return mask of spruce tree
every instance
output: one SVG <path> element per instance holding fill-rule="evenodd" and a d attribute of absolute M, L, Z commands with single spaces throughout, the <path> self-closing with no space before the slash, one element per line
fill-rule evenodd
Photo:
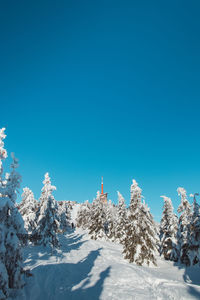
<path fill-rule="evenodd" d="M 40 203 L 40 207 L 36 215 L 36 222 L 37 226 L 34 232 L 38 237 L 36 244 L 41 244 L 45 246 L 50 245 L 54 247 L 55 247 L 59 246 L 58 237 L 57 239 L 57 234 L 59 227 L 59 220 L 57 203 L 52 194 L 53 191 L 56 190 L 56 187 L 51 185 L 51 181 L 48 173 L 46 173 L 45 178 L 43 182 L 44 185 L 42 189 L 42 193 L 40 199 L 39 198 Z"/>
<path fill-rule="evenodd" d="M 105 204 L 101 202 L 100 197 L 100 193 L 97 192 L 97 197 L 93 202 L 91 206 L 91 210 L 90 221 L 89 228 L 88 226 L 89 233 L 92 239 L 99 239 L 106 238 L 106 229 L 107 231 L 106 224 L 106 217 Z"/>
<path fill-rule="evenodd" d="M 112 241 L 115 241 L 116 237 L 116 232 L 115 234 L 116 228 L 116 213 L 117 213 L 116 209 L 112 203 L 110 199 L 107 204 L 104 204 L 105 213 L 105 217 L 104 230 L 108 239 Z"/>
<path fill-rule="evenodd" d="M 134 179 L 131 188 L 131 198 L 129 211 L 128 220 L 126 227 L 126 234 L 123 247 L 124 258 L 129 260 L 129 262 L 134 262 L 139 265 L 143 265 L 145 262 L 148 266 L 151 262 L 156 266 L 156 259 L 155 255 L 157 251 L 156 245 L 157 243 L 157 236 L 156 227 L 149 209 L 146 204 L 141 202 L 142 197 L 141 193 L 142 191 Z"/>
<path fill-rule="evenodd" d="M 163 198 L 164 202 L 162 217 L 160 225 L 160 243 L 161 241 L 160 248 L 160 254 L 163 255 L 166 260 L 178 261 L 177 240 L 177 228 L 178 230 L 177 216 L 174 214 L 171 199 L 165 196 L 160 196 Z"/>
<path fill-rule="evenodd" d="M 68 206 L 66 202 L 67 201 L 60 201 L 58 204 L 58 209 L 59 225 L 59 232 L 63 233 L 67 231 L 67 230 L 70 226 L 69 221 L 69 215 Z"/>
<path fill-rule="evenodd" d="M 24 222 L 24 226 L 27 232 L 30 234 L 32 233 L 36 226 L 35 220 L 36 216 L 36 213 L 39 207 L 38 204 L 39 203 L 35 200 L 33 192 L 27 187 L 25 187 L 24 189 L 23 187 L 22 200 L 21 202 L 18 206 L 19 211 L 21 214 L 23 218 Z"/>
<path fill-rule="evenodd" d="M 190 241 L 190 232 L 191 212 L 191 206 L 188 201 L 187 198 L 186 190 L 184 188 L 180 187 L 177 190 L 179 196 L 181 196 L 181 203 L 178 208 L 178 212 L 181 213 L 180 218 L 179 216 L 178 233 L 178 246 L 180 258 L 181 263 L 182 263 L 188 266 L 191 264 L 189 253 Z"/>
<path fill-rule="evenodd" d="M 124 241 L 126 233 L 127 215 L 127 211 L 124 198 L 123 197 L 118 190 L 118 202 L 117 213 L 116 224 L 116 228 L 115 233 L 116 241 L 122 244 L 124 243 Z"/>
<path fill-rule="evenodd" d="M 7 157 L 7 153 L 4 147 L 4 140 L 6 136 L 4 133 L 5 128 L 0 130 L 0 299 L 6 299 L 9 295 L 9 290 L 17 289 L 21 288 L 24 284 L 23 276 L 24 272 L 22 266 L 22 253 L 21 248 L 22 240 L 19 238 L 25 233 L 23 224 L 23 220 L 17 208 L 15 203 L 19 186 L 20 188 L 21 176 L 15 171 L 18 166 L 18 160 L 14 157 L 14 153 L 12 156 L 13 161 L 11 165 L 11 173 L 6 175 L 4 178 L 3 173 L 3 166 L 2 161 Z"/>
<path fill-rule="evenodd" d="M 85 201 L 80 207 L 77 214 L 77 218 L 76 221 L 77 227 L 83 227 L 81 228 L 86 229 L 88 228 L 90 224 L 91 210 L 91 204 L 87 201 Z"/>
<path fill-rule="evenodd" d="M 189 196 L 193 197 L 193 210 L 191 218 L 190 229 L 190 244 L 189 255 L 191 264 L 196 265 L 194 264 L 199 264 L 200 266 L 200 207 L 198 203 L 197 204 L 196 196 L 200 195 L 197 193 L 196 192 L 193 196 L 192 194 Z"/>

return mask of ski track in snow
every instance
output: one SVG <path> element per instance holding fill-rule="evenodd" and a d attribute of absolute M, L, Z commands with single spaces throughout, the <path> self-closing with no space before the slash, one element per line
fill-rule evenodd
<path fill-rule="evenodd" d="M 46 248 L 39 246 L 25 248 L 25 267 L 30 270 L 34 276 L 27 278 L 25 287 L 19 295 L 17 299 L 24 300 L 52 300 L 56 299 L 60 300 L 69 299 L 79 300 L 83 299 L 92 300 L 102 299 L 109 300 L 113 299 L 117 300 L 162 299 L 200 299 L 200 279 L 198 279 L 200 272 L 198 268 L 188 268 L 190 277 L 184 273 L 185 269 L 173 265 L 173 263 L 162 260 L 158 257 L 158 267 L 140 267 L 123 259 L 122 254 L 122 246 L 120 245 L 105 241 L 95 241 L 89 239 L 87 233 L 81 230 L 77 230 L 60 237 L 61 247 L 52 254 L 50 248 Z"/>

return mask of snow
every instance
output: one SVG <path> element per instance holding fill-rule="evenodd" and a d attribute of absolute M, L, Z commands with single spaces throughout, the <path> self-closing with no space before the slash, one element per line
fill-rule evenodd
<path fill-rule="evenodd" d="M 82 299 L 93 300 L 102 299 L 108 300 L 159 299 L 200 299 L 200 280 L 198 267 L 192 267 L 186 268 L 158 258 L 158 267 L 141 267 L 130 263 L 122 257 L 122 246 L 106 241 L 96 241 L 89 239 L 87 232 L 77 228 L 75 231 L 71 231 L 64 235 L 59 236 L 61 247 L 52 254 L 52 249 L 41 246 L 30 246 L 25 249 L 25 268 L 30 269 L 33 276 L 27 278 L 25 287 L 15 299 L 20 300 L 38 300 L 47 299 L 52 300 L 57 299 L 62 300 L 67 299 L 78 300 Z"/>

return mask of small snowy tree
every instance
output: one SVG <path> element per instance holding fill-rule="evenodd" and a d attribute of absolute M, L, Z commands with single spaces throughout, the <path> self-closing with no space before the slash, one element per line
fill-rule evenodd
<path fill-rule="evenodd" d="M 68 206 L 66 201 L 61 201 L 59 202 L 58 203 L 58 209 L 59 225 L 59 232 L 63 233 L 67 231 L 67 230 L 70 226 L 69 219 L 69 213 Z"/>
<path fill-rule="evenodd" d="M 18 162 L 16 158 L 12 154 L 13 161 L 11 165 L 11 173 L 3 177 L 3 166 L 2 161 L 7 157 L 7 153 L 4 147 L 4 140 L 6 136 L 4 133 L 5 128 L 0 130 L 0 299 L 4 299 L 8 297 L 10 289 L 18 289 L 22 287 L 24 283 L 23 278 L 22 257 L 20 236 L 25 233 L 23 225 L 23 220 L 15 205 L 15 201 L 17 196 L 17 192 L 20 186 L 21 176 L 15 171 L 18 166 Z"/>
<path fill-rule="evenodd" d="M 116 237 L 115 238 L 116 224 L 116 216 L 117 212 L 116 209 L 112 203 L 110 199 L 108 202 L 109 203 L 104 205 L 105 213 L 105 219 L 104 228 L 107 238 L 112 241 L 115 241 Z"/>
<path fill-rule="evenodd" d="M 191 264 L 195 265 L 196 264 L 200 264 L 200 208 L 198 202 L 197 204 L 196 196 L 200 195 L 197 193 L 193 194 L 195 195 L 192 194 L 189 196 L 193 197 L 193 210 L 191 218 L 190 229 L 190 244 L 189 255 Z"/>
<path fill-rule="evenodd" d="M 191 263 L 189 254 L 190 240 L 190 232 L 191 212 L 191 206 L 188 201 L 187 198 L 186 190 L 184 188 L 180 187 L 177 190 L 179 196 L 181 196 L 181 203 L 178 208 L 178 212 L 182 214 L 180 215 L 179 219 L 178 232 L 178 244 L 180 255 L 180 261 L 186 265 L 190 265 Z"/>
<path fill-rule="evenodd" d="M 89 233 L 92 239 L 99 239 L 106 238 L 106 229 L 107 231 L 106 224 L 106 215 L 105 206 L 100 199 L 100 193 L 97 192 L 97 197 L 93 202 L 91 206 L 91 210 L 90 221 L 89 228 L 88 226 Z"/>
<path fill-rule="evenodd" d="M 3 139 L 4 140 L 6 136 L 4 132 L 5 130 L 5 128 L 1 128 L 3 129 L 0 129 L 0 180 L 2 185 L 3 177 L 2 179 L 3 171 L 3 162 L 1 162 L 7 158 L 7 152 L 5 148 L 4 150 L 4 143 Z"/>
<path fill-rule="evenodd" d="M 123 251 L 125 259 L 127 259 L 131 262 L 134 262 L 139 265 L 143 265 L 144 263 L 148 264 L 152 263 L 156 266 L 156 259 L 155 255 L 157 251 L 156 245 L 157 243 L 157 233 L 155 224 L 151 215 L 149 209 L 145 203 L 141 203 L 142 196 L 141 193 L 142 191 L 134 179 L 131 188 L 131 197 L 129 213 L 128 220 L 126 227 L 126 235 L 124 241 L 124 246 Z"/>
<path fill-rule="evenodd" d="M 124 240 L 126 232 L 127 216 L 127 212 L 124 198 L 123 197 L 118 190 L 118 204 L 117 211 L 116 226 L 115 233 L 116 241 L 117 241 L 122 244 L 124 243 Z"/>
<path fill-rule="evenodd" d="M 166 260 L 169 260 L 178 261 L 177 242 L 177 228 L 178 230 L 177 216 L 174 214 L 171 199 L 165 196 L 160 196 L 164 199 L 163 213 L 160 226 L 160 239 L 161 243 L 160 248 L 160 254 L 163 255 Z"/>
<path fill-rule="evenodd" d="M 37 226 L 34 232 L 38 237 L 38 241 L 37 239 L 36 244 L 43 244 L 45 247 L 49 244 L 53 246 L 53 247 L 57 247 L 59 244 L 57 236 L 57 232 L 59 227 L 59 220 L 57 203 L 52 194 L 53 191 L 56 190 L 56 187 L 51 185 L 51 181 L 48 173 L 46 173 L 45 178 L 43 182 L 44 185 L 42 189 L 42 193 L 40 199 L 40 207 L 36 215 L 36 222 Z"/>
<path fill-rule="evenodd" d="M 35 200 L 33 192 L 27 187 L 26 186 L 23 190 L 22 196 L 22 200 L 20 204 L 18 206 L 19 211 L 21 214 L 23 218 L 24 222 L 24 226 L 28 233 L 32 233 L 36 226 L 35 220 L 36 216 L 36 213 L 39 207 L 38 206 L 38 202 Z"/>
<path fill-rule="evenodd" d="M 85 201 L 80 207 L 77 214 L 77 217 L 76 221 L 77 227 L 83 227 L 81 228 L 86 229 L 88 228 L 90 224 L 91 212 L 91 204 L 87 201 Z"/>

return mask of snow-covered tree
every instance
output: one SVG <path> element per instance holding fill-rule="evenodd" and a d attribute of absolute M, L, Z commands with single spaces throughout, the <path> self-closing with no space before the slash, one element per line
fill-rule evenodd
<path fill-rule="evenodd" d="M 116 232 L 115 234 L 116 228 L 116 217 L 117 211 L 113 204 L 112 203 L 110 199 L 107 204 L 104 204 L 105 214 L 105 218 L 106 222 L 104 223 L 104 227 L 106 234 L 107 238 L 112 241 L 115 241 L 116 239 Z"/>
<path fill-rule="evenodd" d="M 142 196 L 142 190 L 134 179 L 131 188 L 131 198 L 128 219 L 126 227 L 126 235 L 124 241 L 124 247 L 123 251 L 125 259 L 127 259 L 131 262 L 134 262 L 139 265 L 143 265 L 145 262 L 148 266 L 151 262 L 156 266 L 156 259 L 155 255 L 157 251 L 156 245 L 158 240 L 157 235 L 156 226 L 153 220 L 153 218 L 146 204 L 141 202 Z"/>
<path fill-rule="evenodd" d="M 59 220 L 57 203 L 52 194 L 53 191 L 56 190 L 56 187 L 51 185 L 51 181 L 48 173 L 46 173 L 45 178 L 43 182 L 44 185 L 42 189 L 42 193 L 40 199 L 39 198 L 40 204 L 40 206 L 38 211 L 36 215 L 36 222 L 37 226 L 34 232 L 34 234 L 38 236 L 38 240 L 35 242 L 38 244 L 44 244 L 42 245 L 46 246 L 49 244 L 53 246 L 53 247 L 57 247 L 59 244 L 57 236 L 57 234 L 59 227 Z"/>
<path fill-rule="evenodd" d="M 62 233 L 66 232 L 68 227 L 70 227 L 69 219 L 70 215 L 67 203 L 66 201 L 61 201 L 59 202 L 58 203 L 58 209 L 59 225 L 59 231 Z"/>
<path fill-rule="evenodd" d="M 178 222 L 177 217 L 174 213 L 174 211 L 171 199 L 165 196 L 160 196 L 163 198 L 164 202 L 162 217 L 160 225 L 160 239 L 161 243 L 160 248 L 160 254 L 164 256 L 165 259 L 169 260 L 178 261 L 177 240 L 177 236 Z"/>
<path fill-rule="evenodd" d="M 118 205 L 117 209 L 116 224 L 115 233 L 116 241 L 122 244 L 124 243 L 125 233 L 126 233 L 127 215 L 127 211 L 124 198 L 123 197 L 118 190 Z"/>
<path fill-rule="evenodd" d="M 36 213 L 39 207 L 38 204 L 39 203 L 35 200 L 33 192 L 27 187 L 25 187 L 24 189 L 23 187 L 22 199 L 21 203 L 18 206 L 19 211 L 21 214 L 23 218 L 24 222 L 24 226 L 28 233 L 32 233 L 36 226 L 35 220 L 36 218 Z"/>
<path fill-rule="evenodd" d="M 3 162 L 1 162 L 7 158 L 7 152 L 5 148 L 4 147 L 4 140 L 6 136 L 4 132 L 5 130 L 5 128 L 1 128 L 3 129 L 0 129 L 0 180 L 2 184 L 3 178 L 2 179 L 3 171 Z M 1 187 L 2 189 L 2 186 Z"/>
<path fill-rule="evenodd" d="M 200 195 L 197 193 L 193 194 L 195 195 L 192 194 L 189 196 L 193 197 L 193 210 L 191 218 L 190 229 L 190 245 L 189 254 L 190 260 L 192 265 L 199 264 L 200 266 L 200 207 L 198 203 L 197 204 L 196 196 Z"/>
<path fill-rule="evenodd" d="M 88 228 L 90 224 L 91 210 L 91 204 L 87 201 L 85 201 L 80 207 L 77 213 L 76 223 L 77 227 L 83 227 L 81 228 L 86 229 Z"/>
<path fill-rule="evenodd" d="M 180 218 L 179 216 L 178 235 L 178 247 L 180 255 L 180 261 L 186 265 L 190 265 L 191 263 L 189 254 L 190 240 L 190 232 L 191 212 L 191 206 L 188 201 L 187 198 L 186 190 L 184 188 L 180 187 L 177 190 L 179 196 L 181 196 L 181 203 L 178 208 L 178 212 L 181 213 Z"/>
<path fill-rule="evenodd" d="M 15 201 L 17 196 L 17 192 L 20 186 L 21 176 L 15 171 L 18 166 L 18 162 L 13 153 L 12 155 L 13 161 L 11 165 L 11 173 L 3 176 L 3 166 L 2 161 L 7 157 L 7 153 L 4 148 L 4 144 L 3 140 L 5 139 L 6 135 L 4 134 L 5 128 L 0 130 L 0 299 L 6 299 L 9 295 L 9 290 L 21 288 L 24 284 L 23 277 L 22 259 L 21 244 L 20 236 L 25 233 L 23 224 L 23 220 L 15 205 Z"/>
<path fill-rule="evenodd" d="M 90 223 L 88 229 L 89 229 L 89 233 L 92 239 L 97 239 L 106 238 L 107 229 L 105 205 L 107 205 L 101 202 L 100 199 L 99 195 L 97 192 L 97 197 L 93 202 L 91 206 Z"/>

